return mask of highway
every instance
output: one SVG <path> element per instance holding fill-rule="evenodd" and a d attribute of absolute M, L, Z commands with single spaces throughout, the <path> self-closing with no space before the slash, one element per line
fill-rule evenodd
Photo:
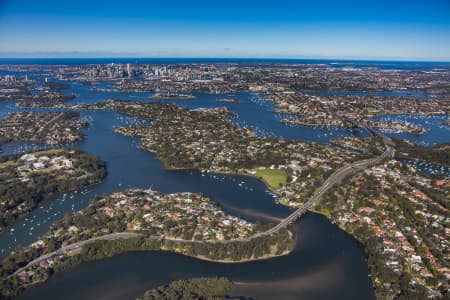
<path fill-rule="evenodd" d="M 89 243 L 99 240 L 114 240 L 141 237 L 145 237 L 152 240 L 164 240 L 182 243 L 222 243 L 222 244 L 239 241 L 245 242 L 262 236 L 275 234 L 280 230 L 289 226 L 298 220 L 302 216 L 331 188 L 353 173 L 363 170 L 370 166 L 378 164 L 386 158 L 392 158 L 395 154 L 395 144 L 392 140 L 381 133 L 363 124 L 355 123 L 352 120 L 352 123 L 367 130 L 371 135 L 380 137 L 386 146 L 386 150 L 380 156 L 370 159 L 363 160 L 348 164 L 338 169 L 329 176 L 319 189 L 306 203 L 280 222 L 280 223 L 266 231 L 255 234 L 249 237 L 231 240 L 195 241 L 161 237 L 157 236 L 149 236 L 139 233 L 127 232 L 113 233 L 81 241 L 62 247 L 59 249 L 36 258 L 25 266 L 15 271 L 11 276 L 16 275 L 27 268 L 34 265 L 55 255 L 65 254 L 77 249 Z"/>
<path fill-rule="evenodd" d="M 342 180 L 351 174 L 364 169 L 370 166 L 378 164 L 385 159 L 394 157 L 395 153 L 395 143 L 388 137 L 364 124 L 359 123 L 349 120 L 353 124 L 366 130 L 373 136 L 377 136 L 381 138 L 387 149 L 379 156 L 372 159 L 368 159 L 348 164 L 338 169 L 330 175 L 320 188 L 306 203 L 280 222 L 280 223 L 268 230 L 254 235 L 253 238 L 258 236 L 274 234 L 280 230 L 287 227 L 296 221 L 310 209 L 321 197 L 324 194 L 333 186 L 342 182 Z"/>
<path fill-rule="evenodd" d="M 41 256 L 33 260 L 23 267 L 18 269 L 12 274 L 10 276 L 16 275 L 24 270 L 29 267 L 41 262 L 42 261 L 54 256 L 68 253 L 96 240 L 113 240 L 131 238 L 143 236 L 142 234 L 130 232 L 122 232 L 118 233 L 114 233 L 93 238 L 86 240 L 81 241 L 62 247 L 59 249 Z"/>

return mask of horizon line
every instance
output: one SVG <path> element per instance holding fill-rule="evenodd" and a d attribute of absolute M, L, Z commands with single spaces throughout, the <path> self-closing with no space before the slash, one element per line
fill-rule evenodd
<path fill-rule="evenodd" d="M 412 58 L 390 57 L 199 57 L 165 56 L 91 56 L 82 57 L 78 56 L 50 56 L 46 57 L 38 56 L 34 57 L 28 56 L 19 56 L 15 57 L 11 56 L 0 56 L 0 60 L 12 60 L 16 59 L 21 60 L 35 60 L 56 59 L 54 60 L 62 59 L 77 59 L 81 60 L 86 59 L 150 59 L 161 60 L 165 59 L 192 60 L 236 60 L 275 60 L 306 60 L 329 61 L 341 60 L 342 61 L 368 62 L 372 61 L 387 62 L 395 62 L 440 63 L 450 63 L 450 58 Z"/>

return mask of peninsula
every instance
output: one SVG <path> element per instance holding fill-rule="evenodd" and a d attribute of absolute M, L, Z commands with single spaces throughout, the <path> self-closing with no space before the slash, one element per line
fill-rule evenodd
<path fill-rule="evenodd" d="M 38 206 L 40 202 L 61 193 L 78 190 L 100 182 L 106 177 L 106 168 L 104 163 L 98 158 L 78 150 L 57 148 L 48 150 L 16 155 L 4 156 L 0 157 L 0 232 L 7 226 L 12 224 L 17 218 L 25 216 L 32 210 Z"/>
<path fill-rule="evenodd" d="M 50 230 L 37 241 L 29 246 L 15 251 L 3 260 L 1 266 L 1 297 L 10 297 L 16 295 L 29 286 L 45 280 L 53 273 L 87 261 L 101 259 L 126 251 L 147 250 L 168 250 L 203 259 L 225 263 L 243 262 L 288 254 L 293 249 L 294 241 L 290 232 L 285 229 L 273 234 L 261 235 L 270 225 L 254 224 L 226 214 L 209 199 L 198 194 L 186 193 L 178 193 L 166 195 L 152 190 L 139 190 L 135 189 L 120 192 L 93 199 L 87 208 L 79 212 L 66 215 L 63 219 L 53 224 Z"/>
<path fill-rule="evenodd" d="M 82 120 L 79 112 L 71 111 L 63 112 L 19 112 L 9 115 L 6 119 L 0 120 L 0 145 L 13 141 L 18 142 L 33 142 L 52 145 L 72 143 L 84 139 L 84 135 L 80 129 L 86 127 L 90 124 Z"/>

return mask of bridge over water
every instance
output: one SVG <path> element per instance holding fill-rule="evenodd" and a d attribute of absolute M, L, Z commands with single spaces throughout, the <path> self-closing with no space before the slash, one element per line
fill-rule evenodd
<path fill-rule="evenodd" d="M 367 130 L 371 136 L 377 136 L 381 138 L 386 146 L 386 150 L 379 156 L 375 158 L 363 160 L 348 164 L 334 171 L 325 181 L 317 192 L 303 205 L 275 226 L 264 232 L 258 233 L 246 238 L 230 240 L 212 241 L 195 241 L 156 237 L 145 237 L 149 239 L 165 240 L 182 243 L 226 243 L 238 241 L 249 241 L 262 236 L 274 234 L 282 229 L 290 226 L 300 218 L 331 188 L 335 185 L 340 183 L 349 175 L 381 162 L 386 158 L 393 157 L 395 153 L 395 143 L 388 137 L 364 124 L 347 119 L 347 120 L 356 126 Z M 55 255 L 66 254 L 83 246 L 98 240 L 111 240 L 124 239 L 143 236 L 142 234 L 129 232 L 119 232 L 93 238 L 65 246 L 53 252 L 41 256 L 35 259 L 23 267 L 18 269 L 8 277 L 14 276 L 27 268 Z"/>
<path fill-rule="evenodd" d="M 267 231 L 254 235 L 254 237 L 273 234 L 284 228 L 286 228 L 294 223 L 308 211 L 320 198 L 324 194 L 333 186 L 342 182 L 342 180 L 351 174 L 368 167 L 379 163 L 385 159 L 394 157 L 395 151 L 395 144 L 392 139 L 391 139 L 380 132 L 370 127 L 366 124 L 346 118 L 342 117 L 343 120 L 352 124 L 353 126 L 365 129 L 371 136 L 380 137 L 387 148 L 381 155 L 375 158 L 363 160 L 346 165 L 338 169 L 330 175 L 320 188 L 308 201 L 278 224 Z"/>

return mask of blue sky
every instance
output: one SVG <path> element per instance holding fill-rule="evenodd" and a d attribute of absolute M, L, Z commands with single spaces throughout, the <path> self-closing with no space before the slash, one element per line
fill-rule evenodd
<path fill-rule="evenodd" d="M 0 56 L 5 57 L 45 56 L 50 57 L 211 57 L 324 58 L 450 60 L 450 0 L 377 0 L 363 1 L 348 0 L 272 1 L 262 0 L 258 1 L 232 0 L 224 1 L 150 0 L 144 1 L 46 0 L 0 0 Z"/>

